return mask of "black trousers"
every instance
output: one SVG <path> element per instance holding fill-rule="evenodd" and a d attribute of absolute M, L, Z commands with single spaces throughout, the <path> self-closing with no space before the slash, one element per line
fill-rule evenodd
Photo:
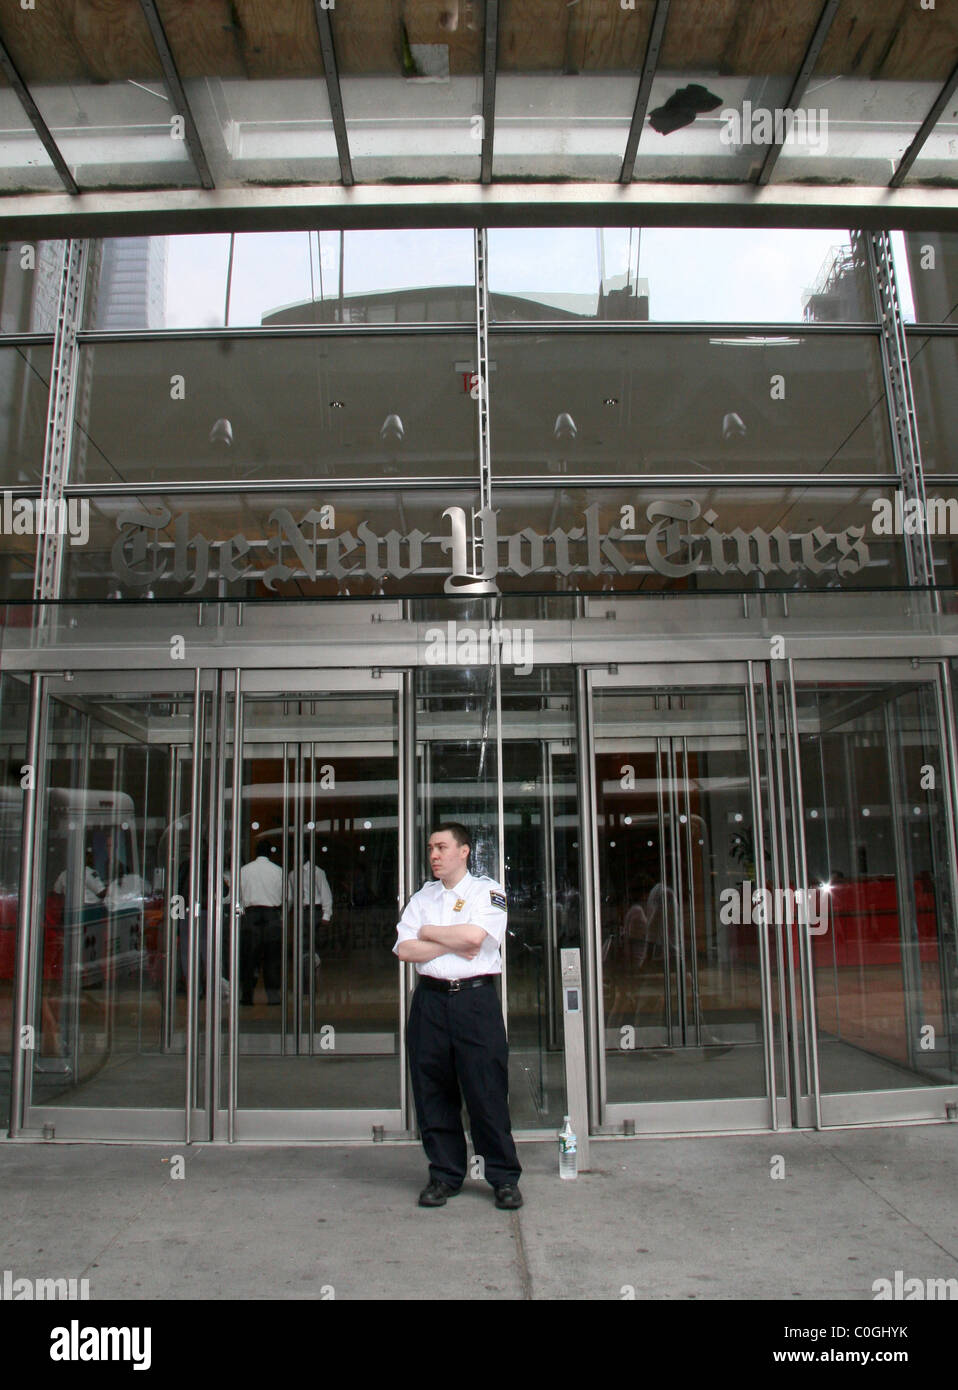
<path fill-rule="evenodd" d="M 407 1044 L 417 1116 L 431 1177 L 457 1189 L 466 1178 L 467 1150 L 461 1115 L 463 1097 L 468 1110 L 475 1153 L 483 1158 L 485 1178 L 492 1187 L 518 1183 L 521 1167 L 512 1135 L 508 1105 L 508 1047 L 497 991 L 492 985 L 445 993 L 420 985 L 414 993 L 407 1030 Z"/>
<path fill-rule="evenodd" d="M 250 905 L 245 910 L 242 920 L 240 940 L 240 973 L 242 996 L 252 998 L 261 962 L 263 968 L 264 984 L 269 1002 L 279 1002 L 281 997 L 282 975 L 282 929 L 280 908 Z"/>

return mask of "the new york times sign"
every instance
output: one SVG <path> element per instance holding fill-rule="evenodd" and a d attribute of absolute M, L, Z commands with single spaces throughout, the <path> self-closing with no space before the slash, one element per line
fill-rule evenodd
<path fill-rule="evenodd" d="M 253 540 L 241 534 L 214 540 L 191 528 L 189 513 L 129 508 L 115 517 L 119 534 L 112 548 L 112 568 L 117 581 L 134 588 L 169 584 L 185 595 L 199 594 L 212 578 L 229 584 L 256 581 L 269 590 L 286 581 L 369 579 L 381 593 L 411 578 L 448 593 L 496 593 L 503 577 L 562 576 L 565 588 L 574 588 L 577 577 L 619 575 L 623 588 L 652 574 L 677 582 L 696 576 L 761 576 L 787 587 L 791 575 L 833 573 L 843 577 L 858 573 L 870 560 L 864 525 L 831 532 L 819 526 L 807 532 L 791 532 L 782 527 L 720 530 L 715 512 L 703 509 L 693 497 L 673 497 L 617 508 L 617 525 L 601 525 L 599 503 L 583 509 L 582 524 L 541 533 L 529 525 L 502 535 L 498 510 L 448 506 L 436 531 L 390 529 L 382 533 L 363 519 L 350 530 L 337 530 L 334 506 L 321 504 L 297 518 L 286 507 L 278 506 L 268 514 L 264 536 Z"/>

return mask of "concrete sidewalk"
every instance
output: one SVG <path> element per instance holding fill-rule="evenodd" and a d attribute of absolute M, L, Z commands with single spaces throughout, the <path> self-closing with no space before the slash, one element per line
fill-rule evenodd
<path fill-rule="evenodd" d="M 561 1183 L 554 1143 L 521 1144 L 525 1206 L 519 1213 L 498 1212 L 487 1184 L 472 1182 L 442 1210 L 421 1210 L 414 1201 L 427 1173 L 421 1150 L 413 1145 L 185 1148 L 134 1145 L 0 1144 L 0 1268 L 17 1277 L 87 1277 L 92 1299 L 297 1299 L 322 1297 L 328 1285 L 339 1299 L 619 1299 L 630 1286 L 638 1299 L 872 1299 L 877 1278 L 958 1278 L 958 1125 L 937 1125 L 687 1139 L 592 1141 L 593 1172 Z M 186 1177 L 172 1181 L 169 1158 L 180 1151 Z M 774 1155 L 784 1158 L 784 1178 L 771 1178 Z"/>

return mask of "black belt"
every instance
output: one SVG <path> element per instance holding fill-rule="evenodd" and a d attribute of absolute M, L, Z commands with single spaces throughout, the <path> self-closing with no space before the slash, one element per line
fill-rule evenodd
<path fill-rule="evenodd" d="M 448 993 L 454 993 L 466 988 L 473 988 L 491 984 L 498 978 L 498 974 L 488 974 L 458 979 L 446 980 L 424 975 L 419 976 L 419 984 L 427 988 Z"/>

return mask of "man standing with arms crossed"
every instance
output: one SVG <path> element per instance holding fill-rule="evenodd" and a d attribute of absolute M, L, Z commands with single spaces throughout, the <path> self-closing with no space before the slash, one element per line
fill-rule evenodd
<path fill-rule="evenodd" d="M 467 828 L 456 822 L 444 822 L 433 831 L 428 843 L 429 861 L 435 879 L 412 896 L 398 925 L 394 953 L 402 960 L 415 963 L 419 981 L 413 997 L 407 1029 L 407 1043 L 414 1096 L 423 1145 L 429 1162 L 430 1182 L 419 1195 L 419 1206 L 439 1207 L 459 1191 L 466 1175 L 467 1146 L 461 1120 L 462 1097 L 466 1100 L 475 1152 L 483 1159 L 485 1179 L 495 1190 L 497 1207 L 510 1211 L 523 1205 L 518 1186 L 521 1169 L 512 1135 L 508 1106 L 508 1047 L 495 980 L 501 973 L 501 952 L 507 921 L 506 899 L 501 885 L 486 877 L 474 877 L 467 868 L 472 841 Z"/>

